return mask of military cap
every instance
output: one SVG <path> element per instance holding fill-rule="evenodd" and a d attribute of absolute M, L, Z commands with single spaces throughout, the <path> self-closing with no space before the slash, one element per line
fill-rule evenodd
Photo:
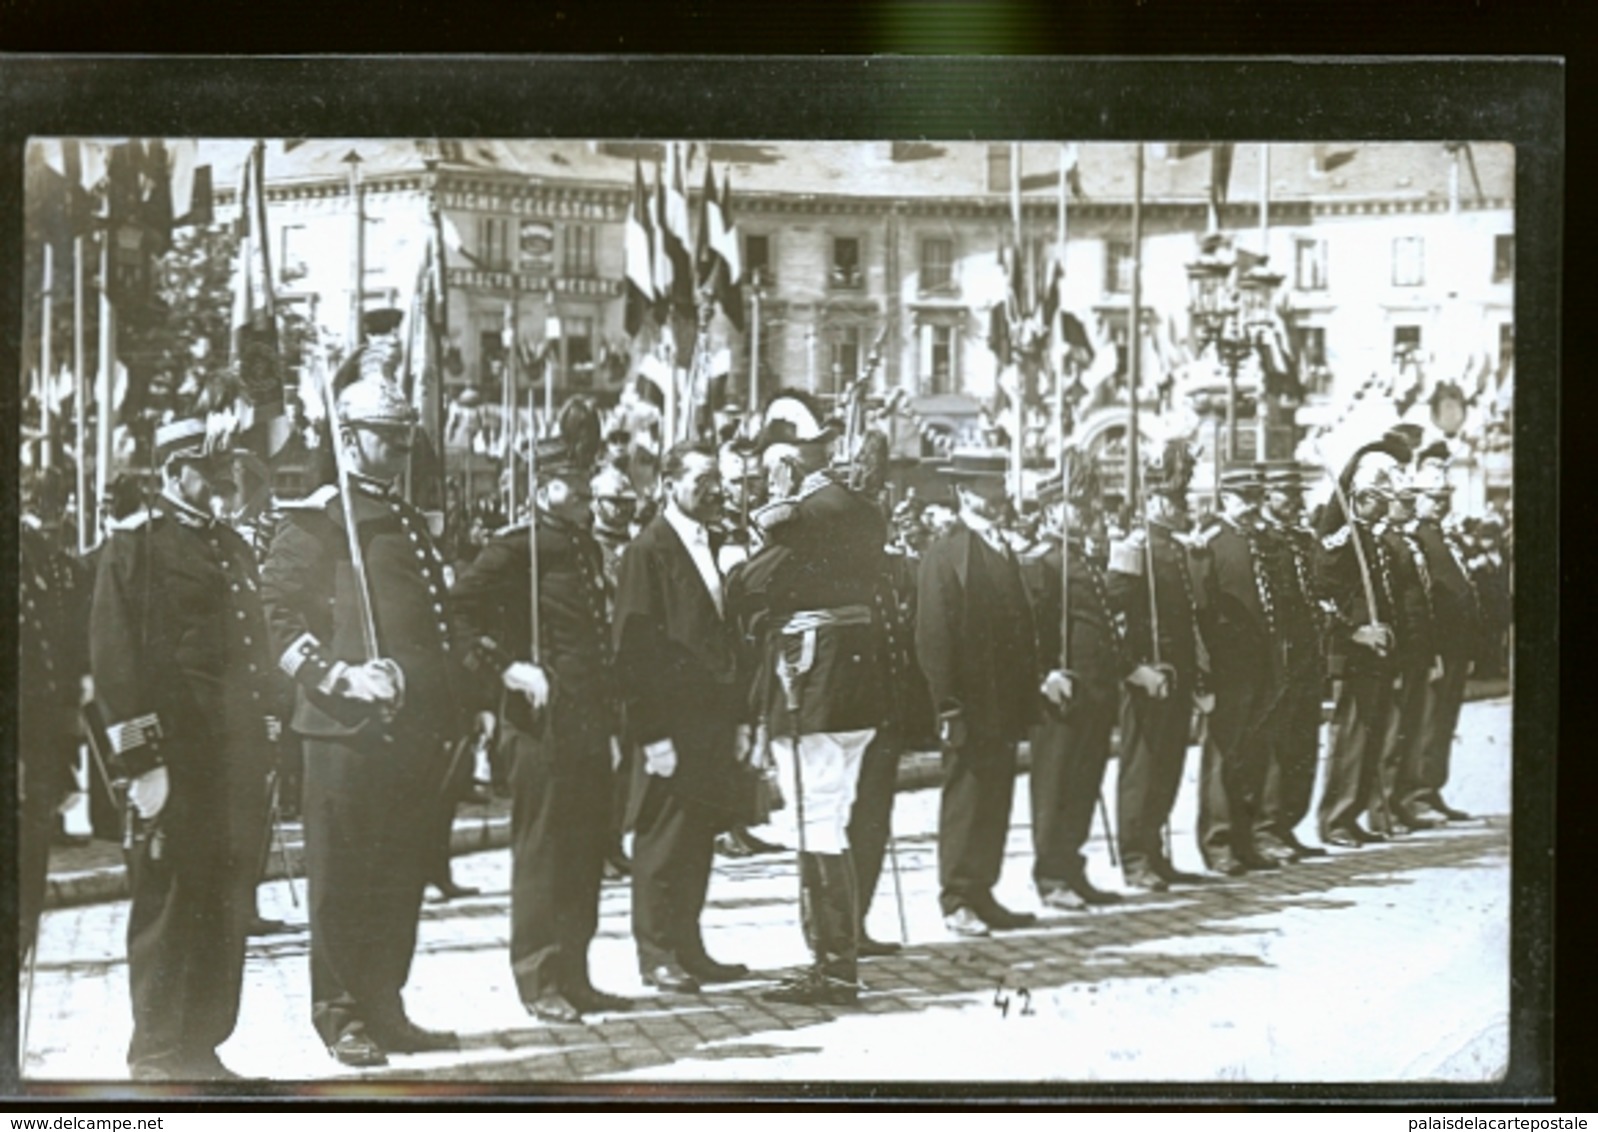
<path fill-rule="evenodd" d="M 546 437 L 536 441 L 533 453 L 534 472 L 539 477 L 567 478 L 579 474 L 581 470 L 570 445 L 565 439 L 558 437 Z"/>
<path fill-rule="evenodd" d="M 1353 494 L 1370 492 L 1386 495 L 1391 493 L 1393 486 L 1393 476 L 1398 464 L 1389 451 L 1374 450 L 1363 454 L 1351 468 L 1349 474 L 1348 490 Z"/>
<path fill-rule="evenodd" d="M 381 377 L 366 375 L 363 371 L 363 376 L 346 386 L 338 395 L 337 404 L 339 420 L 346 425 L 403 426 L 416 424 L 417 414 L 396 383 Z"/>
<path fill-rule="evenodd" d="M 1439 439 L 1421 449 L 1416 455 L 1416 465 L 1424 465 L 1431 462 L 1445 465 L 1452 457 L 1447 440 Z"/>
<path fill-rule="evenodd" d="M 162 465 L 177 456 L 200 457 L 206 455 L 207 441 L 207 427 L 204 420 L 197 418 L 185 418 L 160 425 L 154 433 L 154 454 L 156 465 Z"/>
<path fill-rule="evenodd" d="M 1190 447 L 1185 440 L 1171 439 L 1165 444 L 1149 463 L 1144 474 L 1144 485 L 1148 492 L 1178 498 L 1184 498 L 1193 478 L 1196 462 Z"/>
<path fill-rule="evenodd" d="M 387 307 L 373 309 L 363 312 L 361 324 L 363 334 L 367 336 L 382 336 L 394 334 L 403 322 L 404 312 L 397 308 Z"/>
<path fill-rule="evenodd" d="M 1301 466 L 1293 461 L 1266 461 L 1257 466 L 1264 486 L 1269 489 L 1282 490 L 1301 490 L 1304 486 Z"/>
<path fill-rule="evenodd" d="M 1220 478 L 1220 491 L 1236 494 L 1244 494 L 1256 492 L 1264 486 L 1260 471 L 1253 464 L 1234 464 L 1223 468 Z"/>
<path fill-rule="evenodd" d="M 1409 463 L 1415 451 L 1421 447 L 1421 442 L 1424 436 L 1424 430 L 1422 426 L 1409 422 L 1401 422 L 1388 429 L 1386 436 L 1405 448 L 1412 455 L 1400 458 L 1400 463 Z M 1394 458 L 1399 458 L 1396 453 Z"/>
<path fill-rule="evenodd" d="M 943 477 L 954 487 L 963 487 L 984 495 L 1001 495 L 1005 493 L 1008 458 L 1004 452 L 986 449 L 957 449 L 952 453 L 948 464 L 942 470 Z"/>

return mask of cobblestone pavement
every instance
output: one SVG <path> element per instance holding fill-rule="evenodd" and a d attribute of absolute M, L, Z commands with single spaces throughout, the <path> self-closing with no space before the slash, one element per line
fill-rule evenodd
<path fill-rule="evenodd" d="M 457 878 L 484 889 L 480 896 L 426 908 L 407 1002 L 420 1024 L 460 1030 L 463 1051 L 395 1058 L 391 1067 L 360 1074 L 332 1063 L 310 1032 L 305 937 L 253 940 L 238 1033 L 220 1052 L 237 1071 L 278 1081 L 315 1082 L 319 1094 L 362 1093 L 388 1081 L 428 1079 L 441 1091 L 521 1082 L 528 1091 L 586 1082 L 926 1081 L 1091 1082 L 1488 1081 L 1508 1065 L 1510 703 L 1500 699 L 1465 706 L 1448 799 L 1484 818 L 1264 874 L 1129 899 L 1118 907 L 1045 919 L 1034 929 L 956 941 L 943 929 L 936 905 L 936 790 L 902 792 L 897 799 L 898 865 L 910 947 L 862 966 L 867 992 L 854 1010 L 772 1005 L 759 1000 L 758 989 L 807 958 L 795 921 L 797 883 L 790 853 L 718 863 L 704 924 L 711 954 L 757 967 L 756 980 L 671 999 L 642 988 L 632 956 L 626 885 L 606 884 L 592 966 L 602 988 L 638 997 L 637 1009 L 564 1028 L 543 1027 L 523 1013 L 506 961 L 509 860 L 504 850 L 456 859 Z M 27 1077 L 33 1082 L 122 1079 L 129 1027 L 123 942 L 127 905 L 117 902 L 55 910 L 45 917 L 32 1010 Z M 1026 779 L 1020 780 L 1000 900 L 1033 910 Z M 1193 822 L 1196 751 L 1172 826 L 1178 866 L 1197 868 Z M 869 923 L 877 939 L 900 935 L 893 877 L 886 868 Z M 281 881 L 262 888 L 264 913 L 304 920 Z M 1101 835 L 1089 846 L 1090 874 L 1106 888 L 1119 879 Z"/>

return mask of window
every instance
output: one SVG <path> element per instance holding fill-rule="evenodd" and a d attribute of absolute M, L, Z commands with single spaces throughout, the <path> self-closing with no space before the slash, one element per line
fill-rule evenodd
<path fill-rule="evenodd" d="M 504 360 L 505 356 L 502 333 L 499 329 L 485 329 L 480 331 L 479 344 L 479 372 L 477 382 L 483 389 L 494 391 L 496 396 L 503 390 L 502 380 L 505 372 Z"/>
<path fill-rule="evenodd" d="M 596 228 L 591 225 L 569 225 L 563 233 L 563 276 L 586 277 L 596 275 Z"/>
<path fill-rule="evenodd" d="M 1504 322 L 1499 325 L 1498 338 L 1498 367 L 1497 376 L 1500 382 L 1507 374 L 1513 364 L 1514 350 L 1514 327 L 1512 322 Z"/>
<path fill-rule="evenodd" d="M 744 239 L 744 265 L 748 279 L 759 285 L 768 285 L 774 281 L 770 242 L 769 236 L 762 234 L 745 234 Z"/>
<path fill-rule="evenodd" d="M 1327 242 L 1320 239 L 1300 239 L 1296 241 L 1295 284 L 1297 289 L 1303 291 L 1317 291 L 1327 289 Z"/>
<path fill-rule="evenodd" d="M 920 289 L 924 292 L 946 290 L 952 287 L 953 241 L 945 237 L 928 237 L 921 241 Z"/>
<path fill-rule="evenodd" d="M 1298 360 L 1306 392 L 1320 394 L 1329 393 L 1330 377 L 1327 361 L 1325 328 L 1316 326 L 1296 326 L 1292 330 L 1294 351 Z"/>
<path fill-rule="evenodd" d="M 930 374 L 933 391 L 939 393 L 953 392 L 954 333 L 952 327 L 946 325 L 932 326 L 931 345 Z"/>
<path fill-rule="evenodd" d="M 1110 240 L 1106 244 L 1105 275 L 1104 289 L 1107 293 L 1130 293 L 1134 268 L 1134 260 L 1131 243 L 1127 241 Z"/>
<path fill-rule="evenodd" d="M 511 260 L 511 235 L 509 219 L 487 216 L 478 218 L 477 231 L 477 259 L 485 270 L 504 270 L 509 268 Z"/>
<path fill-rule="evenodd" d="M 1011 147 L 1007 144 L 994 144 L 988 146 L 987 163 L 988 192 L 1009 192 L 1011 188 Z"/>
<path fill-rule="evenodd" d="M 306 259 L 307 241 L 307 231 L 304 225 L 285 225 L 281 231 L 281 253 L 279 259 L 279 280 L 284 283 L 291 283 L 304 278 L 308 273 L 308 264 Z"/>
<path fill-rule="evenodd" d="M 593 387 L 594 369 L 594 318 L 586 316 L 569 316 L 563 316 L 561 321 L 567 388 L 572 389 L 589 389 Z M 591 235 L 593 230 L 590 226 L 587 230 Z"/>
<path fill-rule="evenodd" d="M 850 237 L 837 237 L 833 239 L 829 282 L 831 287 L 841 289 L 859 289 L 862 285 L 862 279 L 860 263 L 860 242 L 858 238 Z"/>
<path fill-rule="evenodd" d="M 833 332 L 830 351 L 830 363 L 833 388 L 840 391 L 858 378 L 860 371 L 860 332 L 857 326 L 837 327 Z"/>
<path fill-rule="evenodd" d="M 1418 287 L 1424 284 L 1424 241 L 1422 237 L 1398 237 L 1393 240 L 1392 286 L 1403 287 Z"/>
<path fill-rule="evenodd" d="M 1393 341 L 1393 358 L 1396 365 L 1403 366 L 1418 354 L 1421 346 L 1421 327 L 1412 325 L 1394 326 Z"/>
<path fill-rule="evenodd" d="M 1514 273 L 1514 236 L 1510 234 L 1502 234 L 1494 236 L 1494 260 L 1492 281 L 1498 283 L 1512 281 Z"/>

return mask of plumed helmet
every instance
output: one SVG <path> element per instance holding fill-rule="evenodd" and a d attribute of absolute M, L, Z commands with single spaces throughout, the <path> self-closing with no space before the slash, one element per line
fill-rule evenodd
<path fill-rule="evenodd" d="M 1185 497 L 1193 477 L 1196 463 L 1191 447 L 1184 439 L 1170 439 L 1151 459 L 1145 471 L 1144 485 L 1150 492 L 1180 499 Z"/>
<path fill-rule="evenodd" d="M 385 379 L 364 375 L 347 386 L 338 394 L 337 405 L 339 421 L 346 425 L 384 425 L 391 426 L 416 425 L 417 414 L 396 383 Z"/>
<path fill-rule="evenodd" d="M 823 419 L 823 413 L 818 403 L 808 394 L 798 390 L 785 390 L 775 395 L 766 407 L 759 444 L 763 448 L 774 443 L 803 443 L 830 439 L 838 433 L 837 421 Z"/>
<path fill-rule="evenodd" d="M 598 409 L 590 399 L 585 397 L 576 397 L 567 401 L 558 414 L 557 423 L 557 433 L 570 449 L 570 459 L 580 467 L 590 467 L 597 457 L 601 442 L 602 428 Z"/>

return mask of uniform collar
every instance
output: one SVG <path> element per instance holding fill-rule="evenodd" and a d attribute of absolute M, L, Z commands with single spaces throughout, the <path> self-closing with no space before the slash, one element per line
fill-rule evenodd
<path fill-rule="evenodd" d="M 351 472 L 348 476 L 351 487 L 362 494 L 375 498 L 388 499 L 394 496 L 394 487 L 392 481 L 386 481 Z"/>
<path fill-rule="evenodd" d="M 217 520 L 211 515 L 195 507 L 179 497 L 163 489 L 161 500 L 165 510 L 178 522 L 184 526 L 197 529 L 208 529 L 217 525 Z"/>

